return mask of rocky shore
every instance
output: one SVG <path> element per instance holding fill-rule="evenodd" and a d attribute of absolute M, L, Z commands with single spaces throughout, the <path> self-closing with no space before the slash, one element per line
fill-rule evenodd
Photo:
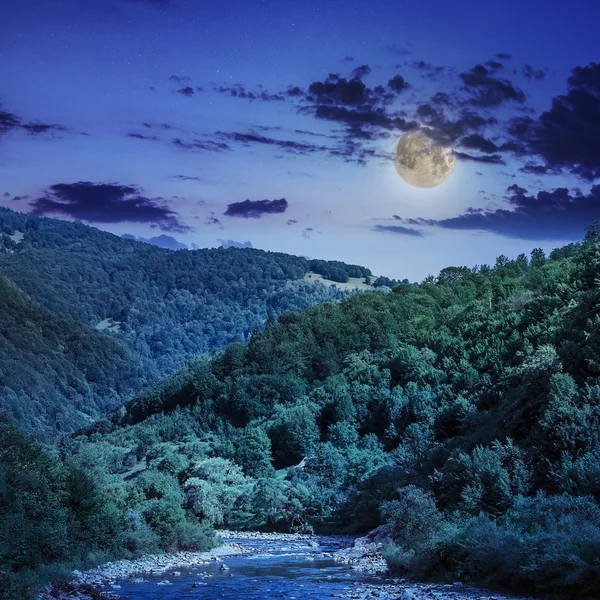
<path fill-rule="evenodd" d="M 234 543 L 227 543 L 205 552 L 182 552 L 153 556 L 146 556 L 133 560 L 122 560 L 105 564 L 85 572 L 73 571 L 73 580 L 62 589 L 48 588 L 39 596 L 38 600 L 115 600 L 119 598 L 118 593 L 102 592 L 97 590 L 102 586 L 113 586 L 117 590 L 116 581 L 120 579 L 131 578 L 135 581 L 136 576 L 161 574 L 168 571 L 177 576 L 177 569 L 187 567 L 201 565 L 220 560 L 228 556 L 250 553 L 251 549 L 243 547 Z"/>

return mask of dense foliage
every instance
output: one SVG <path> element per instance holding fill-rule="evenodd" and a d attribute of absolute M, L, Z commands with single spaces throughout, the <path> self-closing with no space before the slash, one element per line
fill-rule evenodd
<path fill-rule="evenodd" d="M 344 283 L 348 281 L 350 277 L 359 278 L 366 278 L 372 275 L 370 269 L 356 265 L 347 264 L 339 261 L 329 261 L 313 259 L 309 261 L 309 269 L 329 280 Z"/>
<path fill-rule="evenodd" d="M 122 480 L 93 465 L 82 465 L 46 452 L 34 441 L 25 437 L 4 419 L 0 418 L 0 593 L 2 597 L 22 600 L 31 596 L 40 585 L 51 579 L 58 583 L 70 579 L 70 569 L 94 566 L 118 556 L 130 556 L 145 552 L 182 549 L 207 550 L 215 544 L 214 534 L 206 523 L 202 524 L 189 512 L 185 515 L 181 506 L 182 494 L 178 485 L 166 477 L 146 476 L 146 487 L 154 490 L 145 497 L 123 485 Z"/>
<path fill-rule="evenodd" d="M 539 249 L 511 260 L 501 255 L 494 266 L 450 267 L 418 285 L 399 284 L 388 294 L 370 292 L 268 318 L 263 331 L 256 327 L 247 345 L 239 342 L 187 361 L 183 368 L 60 444 L 57 455 L 50 455 L 3 422 L 0 428 L 0 577 L 15 598 L 66 559 L 76 563 L 129 553 L 205 546 L 212 543 L 210 527 L 361 532 L 383 525 L 391 536 L 384 553 L 393 570 L 416 577 L 467 581 L 562 598 L 598 598 L 600 588 L 600 227 L 591 227 L 584 242 L 555 250 L 548 258 Z M 74 381 L 102 358 L 127 362 L 128 337 L 80 330 L 79 337 L 63 339 L 63 331 L 78 332 L 74 323 L 46 310 L 7 280 L 1 280 L 7 297 L 5 317 L 16 334 L 33 336 L 20 350 L 38 348 L 57 370 L 70 368 Z M 92 359 L 70 358 L 63 346 L 76 338 Z M 40 520 L 40 539 L 32 539 L 31 525 Z M 101 386 L 85 399 L 101 398 Z M 102 351 L 105 338 L 118 345 Z M 100 361 L 98 369 L 110 370 L 110 363 Z"/>
<path fill-rule="evenodd" d="M 81 323 L 68 315 L 53 313 L 29 297 L 5 277 L 0 276 L 0 405 L 8 416 L 24 428 L 46 436 L 58 432 L 70 432 L 100 417 L 146 381 L 130 350 L 121 342 Z"/>
<path fill-rule="evenodd" d="M 235 248 L 176 252 L 125 239 L 81 224 L 30 216 L 0 208 L 0 312 L 0 330 L 6 338 L 0 342 L 0 405 L 24 428 L 48 435 L 77 428 L 128 398 L 133 388 L 137 390 L 180 367 L 183 360 L 235 341 L 247 342 L 256 324 L 263 324 L 269 314 L 305 307 L 318 302 L 336 301 L 348 294 L 333 287 L 302 280 L 310 265 L 305 258 L 257 250 Z M 344 268 L 344 263 L 336 263 L 335 268 Z"/>
<path fill-rule="evenodd" d="M 585 242 L 556 250 L 548 257 L 539 249 L 511 260 L 501 255 L 493 267 L 451 267 L 415 286 L 400 284 L 388 295 L 372 292 L 286 314 L 254 334 L 247 346 L 235 343 L 211 357 L 189 361 L 184 369 L 112 413 L 84 434 L 64 441 L 62 452 L 84 468 L 93 465 L 123 479 L 123 485 L 147 499 L 150 479 L 176 481 L 186 513 L 217 526 L 359 532 L 385 523 L 392 537 L 384 552 L 393 569 L 419 577 L 469 581 L 511 588 L 521 593 L 553 593 L 562 598 L 591 598 L 600 596 L 600 286 L 600 246 L 597 229 L 591 228 Z"/>

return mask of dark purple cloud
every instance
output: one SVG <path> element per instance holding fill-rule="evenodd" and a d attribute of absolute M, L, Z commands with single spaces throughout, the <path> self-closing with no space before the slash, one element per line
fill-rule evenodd
<path fill-rule="evenodd" d="M 494 69 L 479 64 L 468 71 L 461 73 L 460 77 L 464 84 L 464 89 L 470 93 L 470 103 L 475 106 L 482 107 L 491 107 L 498 106 L 507 101 L 514 101 L 522 104 L 525 100 L 525 94 L 506 79 L 501 79 L 496 76 Z"/>
<path fill-rule="evenodd" d="M 464 213 L 455 217 L 440 220 L 424 219 L 398 219 L 405 225 L 435 225 L 446 229 L 486 231 L 509 237 L 532 240 L 577 240 L 583 237 L 586 227 L 600 218 L 600 185 L 593 186 L 588 194 L 570 194 L 566 188 L 558 188 L 551 192 L 544 191 L 538 192 L 536 196 L 529 195 L 525 189 L 513 184 L 508 189 L 508 208 L 487 209 L 471 208 Z"/>
<path fill-rule="evenodd" d="M 352 70 L 352 74 L 351 74 L 353 79 L 361 79 L 366 76 L 370 74 L 373 70 L 367 65 L 361 65 Z"/>
<path fill-rule="evenodd" d="M 550 110 L 543 112 L 538 118 L 524 117 L 514 119 L 509 130 L 514 137 L 516 148 L 521 150 L 522 154 L 538 155 L 550 169 L 565 169 L 590 182 L 600 178 L 600 63 L 591 63 L 587 67 L 575 67 L 567 81 L 568 93 L 553 98 Z"/>
<path fill-rule="evenodd" d="M 246 145 L 254 144 L 258 144 L 278 147 L 295 154 L 312 154 L 310 153 L 325 151 L 326 147 L 290 140 L 283 140 L 261 135 L 254 132 L 245 133 L 233 132 L 226 132 L 218 131 L 217 134 L 219 137 Z"/>
<path fill-rule="evenodd" d="M 480 133 L 489 125 L 494 125 L 498 122 L 495 117 L 480 114 L 469 108 L 462 108 L 455 117 L 447 116 L 444 106 L 430 102 L 421 104 L 416 111 L 417 118 L 424 124 L 432 128 L 427 134 L 441 144 L 453 144 L 460 138 L 466 139 L 468 143 L 474 144 L 480 138 L 484 139 Z M 474 132 L 478 134 L 479 138 L 473 137 Z"/>
<path fill-rule="evenodd" d="M 544 79 L 546 74 L 545 70 L 541 69 L 537 69 L 533 68 L 530 64 L 525 64 L 522 71 L 522 75 L 526 78 L 530 80 L 540 80 Z"/>
<path fill-rule="evenodd" d="M 31 214 L 43 216 L 61 215 L 90 223 L 112 223 L 131 222 L 148 224 L 166 231 L 185 232 L 191 229 L 180 220 L 178 213 L 168 208 L 162 198 L 150 198 L 143 196 L 137 186 L 112 183 L 81 182 L 66 184 L 62 183 L 53 185 L 40 197 L 31 202 Z"/>
<path fill-rule="evenodd" d="M 397 74 L 391 78 L 388 82 L 388 87 L 396 93 L 398 93 L 404 90 L 409 87 L 408 83 L 405 80 L 401 75 Z"/>
<path fill-rule="evenodd" d="M 500 154 L 482 155 L 475 155 L 459 151 L 455 151 L 454 155 L 460 160 L 482 163 L 489 164 L 493 164 L 506 165 Z"/>
<path fill-rule="evenodd" d="M 226 87 L 222 86 L 214 87 L 213 90 L 219 93 L 225 94 L 235 98 L 247 99 L 251 101 L 258 100 L 269 102 L 273 101 L 280 102 L 285 101 L 285 96 L 282 94 L 270 93 L 264 90 L 254 91 L 249 90 L 240 84 L 235 84 L 237 85 Z M 287 93 L 290 97 L 295 94 L 291 93 L 289 88 Z M 291 88 L 292 92 L 295 88 Z"/>
<path fill-rule="evenodd" d="M 205 181 L 203 178 L 195 176 L 184 175 L 178 174 L 180 175 L 174 175 L 169 177 L 169 179 L 173 179 L 179 181 L 195 181 L 200 182 Z"/>
<path fill-rule="evenodd" d="M 194 94 L 194 90 L 191 86 L 187 86 L 177 90 L 177 94 L 183 95 L 187 97 L 192 97 Z"/>
<path fill-rule="evenodd" d="M 227 209 L 223 214 L 231 217 L 252 218 L 260 218 L 266 215 L 271 214 L 284 213 L 288 207 L 287 199 L 283 198 L 276 200 L 259 200 L 253 201 L 248 199 L 244 201 L 229 204 Z"/>
<path fill-rule="evenodd" d="M 371 228 L 373 231 L 385 233 L 392 233 L 398 235 L 405 235 L 413 237 L 421 237 L 423 236 L 422 232 L 418 230 L 397 225 L 385 225 L 377 224 Z"/>
<path fill-rule="evenodd" d="M 437 66 L 426 62 L 421 60 L 410 62 L 411 66 L 419 71 L 422 76 L 432 80 L 439 78 L 444 73 L 445 69 L 443 66 Z"/>
<path fill-rule="evenodd" d="M 212 213 L 206 218 L 205 223 L 207 225 L 212 225 L 216 226 L 221 229 L 225 229 L 224 228 L 221 221 L 213 214 L 215 213 Z"/>
<path fill-rule="evenodd" d="M 496 152 L 498 148 L 495 143 L 490 140 L 485 138 L 478 134 L 472 134 L 462 138 L 459 143 L 464 148 L 472 150 L 477 150 L 488 154 Z"/>
<path fill-rule="evenodd" d="M 160 141 L 160 138 L 154 135 L 149 135 L 151 136 L 133 132 L 135 133 L 128 133 L 127 136 L 128 137 L 135 139 L 151 141 Z"/>
<path fill-rule="evenodd" d="M 208 140 L 193 139 L 189 141 L 185 141 L 179 138 L 172 139 L 172 144 L 178 148 L 188 150 L 198 150 L 214 152 L 220 152 L 228 150 L 231 150 L 231 147 L 225 143 Z"/>
<path fill-rule="evenodd" d="M 58 132 L 62 133 L 67 132 L 71 132 L 71 130 L 65 126 L 53 123 L 45 123 L 38 121 L 25 122 L 21 117 L 16 114 L 3 109 L 0 102 L 0 135 L 13 131 L 22 131 L 32 136 Z"/>

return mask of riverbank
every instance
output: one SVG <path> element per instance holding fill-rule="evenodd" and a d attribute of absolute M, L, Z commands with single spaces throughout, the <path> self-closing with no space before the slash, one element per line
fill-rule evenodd
<path fill-rule="evenodd" d="M 251 553 L 252 549 L 233 543 L 226 543 L 209 551 L 199 552 L 179 552 L 172 554 L 146 556 L 132 560 L 122 560 L 108 563 L 85 572 L 73 571 L 73 579 L 63 589 L 49 588 L 39 596 L 37 600 L 107 600 L 118 599 L 118 593 L 102 592 L 98 588 L 111 586 L 118 590 L 116 581 L 126 579 L 136 580 L 136 576 L 147 575 L 155 575 L 170 572 L 177 576 L 177 569 L 205 565 L 217 561 L 222 561 L 226 557 Z"/>
<path fill-rule="evenodd" d="M 357 573 L 355 578 L 347 571 L 346 578 L 350 583 L 344 591 L 331 591 L 323 596 L 361 600 L 487 600 L 525 600 L 470 587 L 459 584 L 424 584 L 390 576 L 381 554 L 385 532 L 376 530 L 364 538 L 355 539 L 347 536 L 324 537 L 316 535 L 223 531 L 217 532 L 224 544 L 207 552 L 180 552 L 172 555 L 148 556 L 133 560 L 120 560 L 82 573 L 75 571 L 73 581 L 62 590 L 47 590 L 38 600 L 118 600 L 121 587 L 129 588 L 152 584 L 152 586 L 173 585 L 189 576 L 189 571 L 214 573 L 202 577 L 213 577 L 220 572 L 220 579 L 232 577 L 231 585 L 239 585 L 241 563 L 252 562 L 259 556 L 289 556 L 300 552 L 299 565 L 307 561 L 327 561 L 331 564 L 346 565 Z M 208 586 L 207 579 L 199 579 L 191 587 Z M 224 560 L 231 557 L 231 568 Z M 332 576 L 324 575 L 321 584 Z M 292 575 L 286 571 L 286 577 Z"/>

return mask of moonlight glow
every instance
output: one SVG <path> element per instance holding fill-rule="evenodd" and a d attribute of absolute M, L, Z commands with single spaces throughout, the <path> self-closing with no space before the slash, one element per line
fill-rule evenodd
<path fill-rule="evenodd" d="M 423 188 L 429 188 L 437 186 L 444 182 L 454 170 L 456 159 L 450 147 L 436 145 L 422 130 L 405 134 L 398 139 L 394 151 L 394 162 L 396 170 L 403 180 L 413 186 Z"/>

